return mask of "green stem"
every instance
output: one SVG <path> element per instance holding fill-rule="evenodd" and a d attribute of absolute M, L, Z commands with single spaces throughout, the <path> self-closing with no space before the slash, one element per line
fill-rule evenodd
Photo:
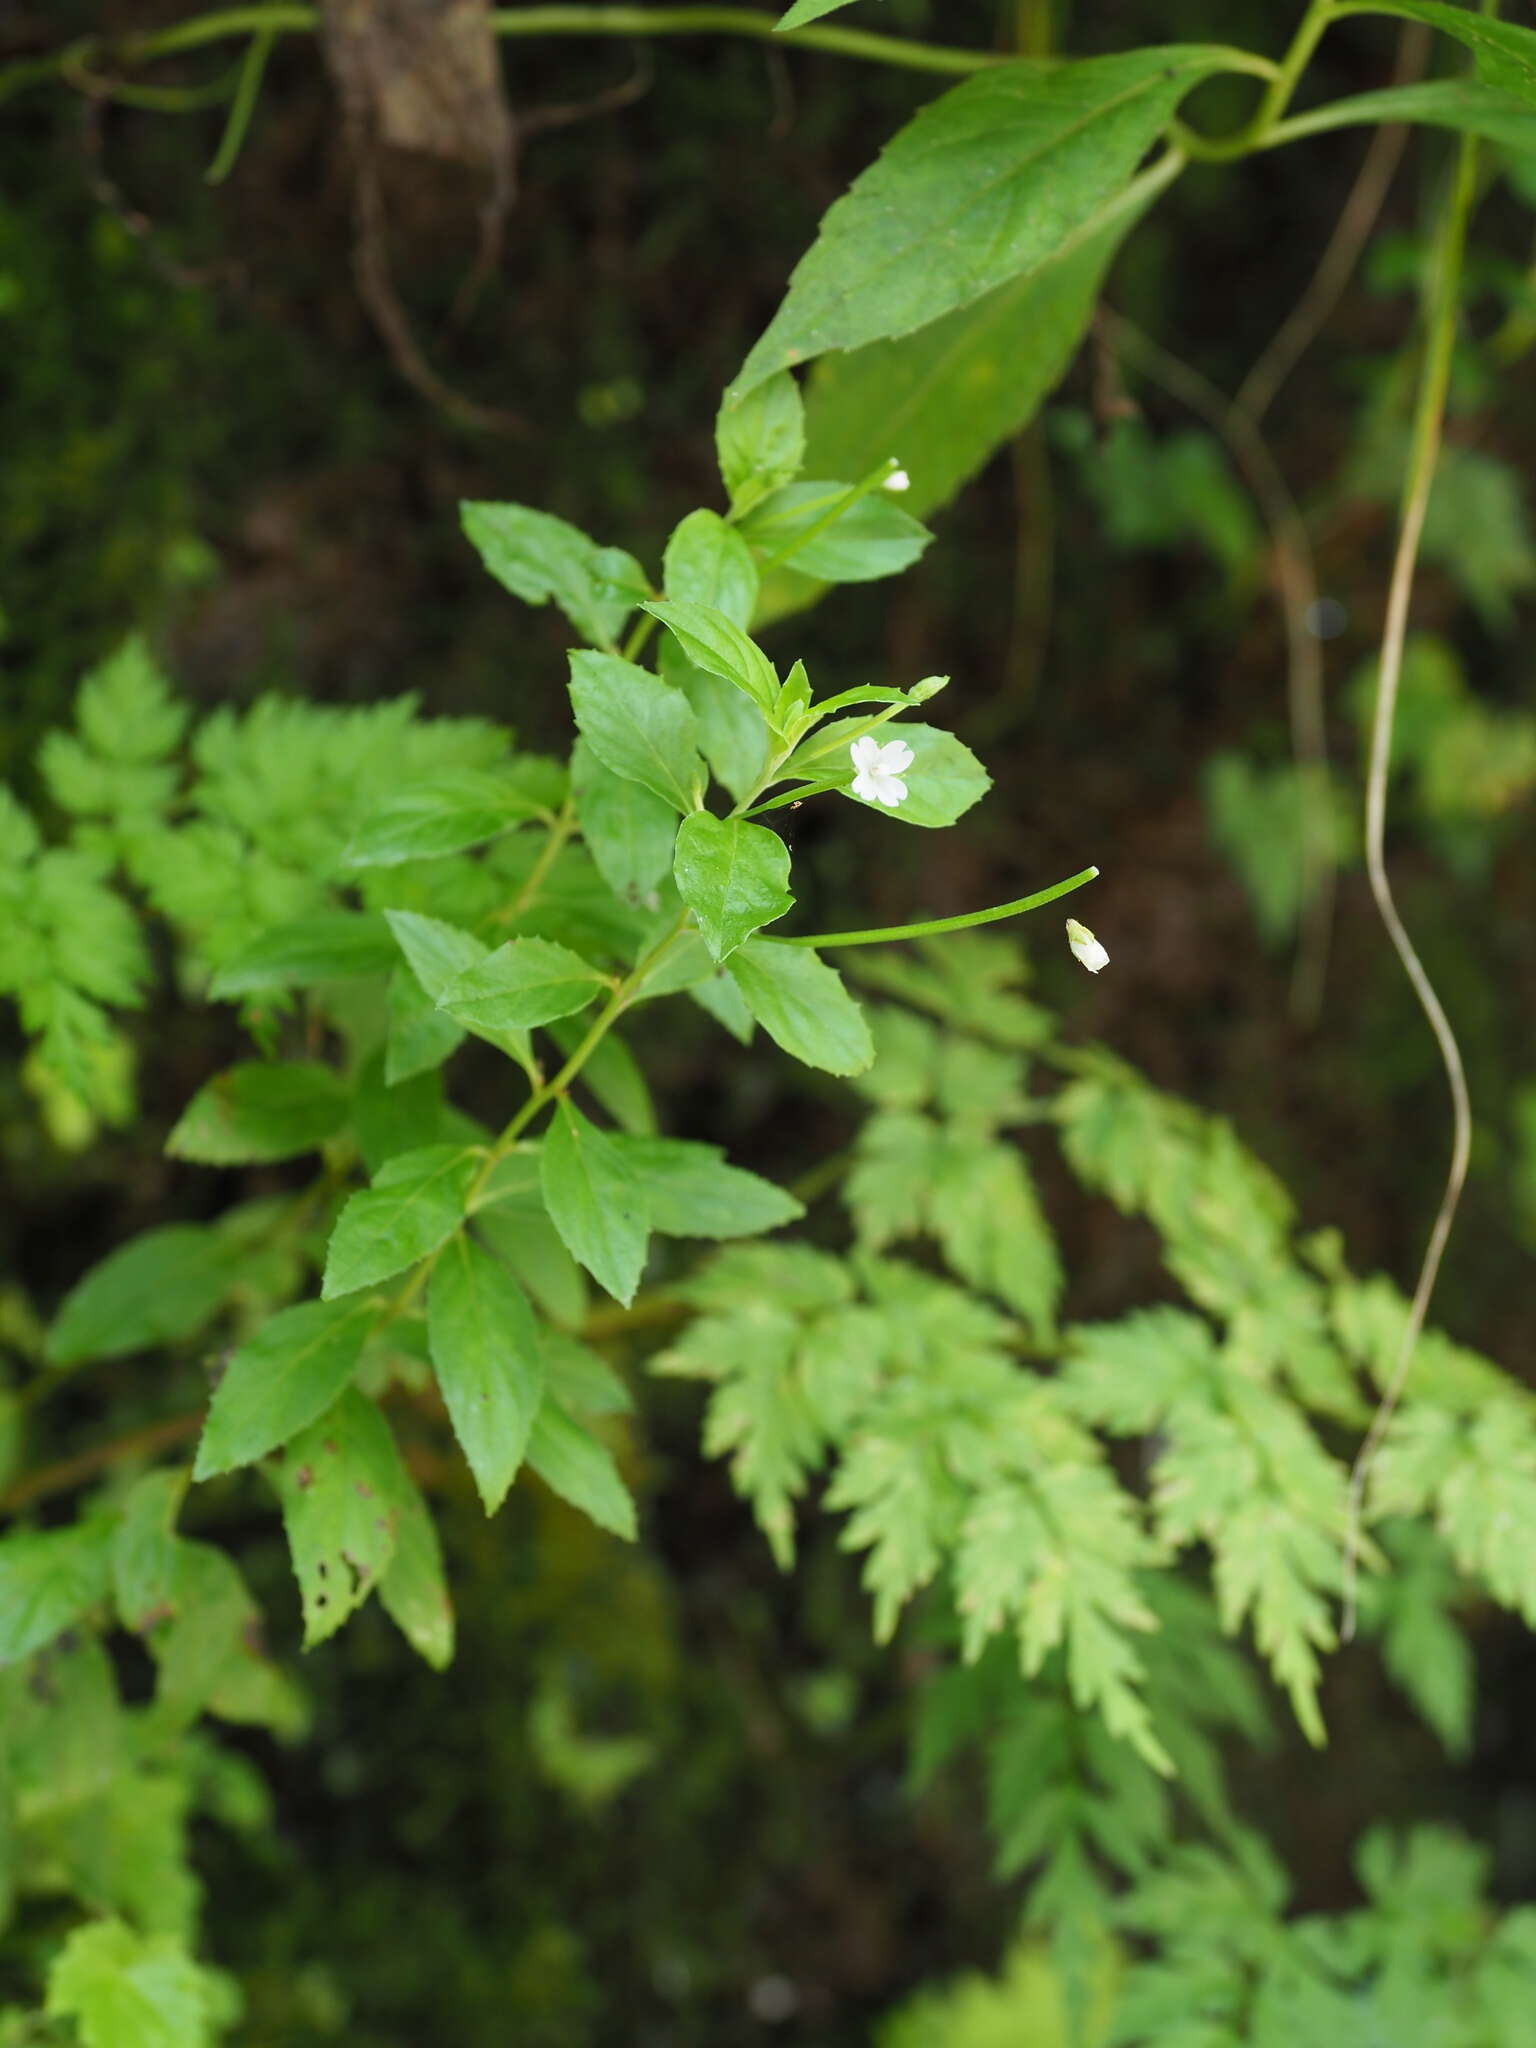
<path fill-rule="evenodd" d="M 1173 137 L 1188 156 L 1200 161 L 1222 162 L 1237 159 L 1261 148 L 1283 114 L 1322 35 L 1339 10 L 1335 0 L 1312 0 L 1279 66 L 1270 68 L 1269 82 L 1250 120 L 1230 137 L 1206 139 L 1177 122 L 1172 125 Z"/>
<path fill-rule="evenodd" d="M 234 167 L 248 132 L 275 37 L 271 31 L 265 31 L 252 38 L 241 65 L 235 95 L 223 136 L 213 161 L 205 174 L 205 182 L 213 186 L 224 182 Z"/>
<path fill-rule="evenodd" d="M 1366 788 L 1365 852 L 1368 878 L 1376 907 L 1438 1046 L 1452 1105 L 1452 1156 L 1393 1364 L 1374 1417 L 1350 1474 L 1344 1559 L 1341 1641 L 1353 1638 L 1357 1615 L 1358 1576 L 1366 1486 L 1405 1387 L 1467 1174 L 1472 1136 L 1470 1101 L 1461 1052 L 1452 1025 L 1398 911 L 1385 864 L 1384 841 L 1392 739 L 1415 574 L 1442 441 L 1456 337 L 1460 282 L 1468 229 L 1476 194 L 1477 139 L 1464 136 L 1459 143 L 1451 190 L 1440 225 L 1427 290 L 1427 336 L 1413 424 L 1397 548 L 1389 586 L 1372 725 Z"/>
<path fill-rule="evenodd" d="M 1056 900 L 1095 879 L 1101 871 L 1096 867 L 1088 867 L 1068 879 L 1025 898 L 986 910 L 902 926 L 848 932 L 828 933 L 771 939 L 771 943 L 817 947 L 840 947 L 912 939 L 970 928 L 1020 915 Z"/>
<path fill-rule="evenodd" d="M 499 10 L 491 18 L 497 37 L 518 38 L 547 36 L 644 38 L 701 35 L 736 36 L 939 75 L 966 76 L 1006 60 L 994 54 L 842 27 L 811 27 L 775 35 L 779 10 L 712 6 L 673 7 L 554 5 Z M 78 65 L 108 56 L 121 64 L 145 63 L 229 39 L 315 33 L 320 23 L 316 6 L 282 3 L 219 8 L 160 30 L 119 38 L 89 36 L 49 55 L 12 66 L 0 75 L 0 99 L 60 76 L 71 63 Z"/>
<path fill-rule="evenodd" d="M 635 663 L 648 643 L 659 622 L 650 613 L 642 613 L 626 639 L 620 651 L 622 659 Z"/>

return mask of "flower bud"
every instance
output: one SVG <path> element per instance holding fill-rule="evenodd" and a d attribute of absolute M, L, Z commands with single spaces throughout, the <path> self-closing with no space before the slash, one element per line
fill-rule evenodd
<path fill-rule="evenodd" d="M 1066 931 L 1070 950 L 1083 967 L 1097 975 L 1108 963 L 1109 957 L 1106 949 L 1088 928 L 1070 917 L 1066 922 Z"/>

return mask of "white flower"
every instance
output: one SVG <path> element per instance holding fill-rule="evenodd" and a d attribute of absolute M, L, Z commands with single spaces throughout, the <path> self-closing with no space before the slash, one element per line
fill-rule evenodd
<path fill-rule="evenodd" d="M 882 488 L 889 492 L 902 493 L 910 489 L 911 481 L 907 472 L 898 466 L 884 480 Z"/>
<path fill-rule="evenodd" d="M 851 786 L 853 794 L 867 801 L 891 808 L 899 806 L 908 796 L 907 784 L 901 778 L 914 760 L 913 751 L 906 742 L 898 739 L 882 744 L 867 735 L 851 743 L 850 752 L 856 773 Z"/>
<path fill-rule="evenodd" d="M 1077 921 L 1069 918 L 1066 922 L 1066 930 L 1070 949 L 1075 958 L 1091 973 L 1098 974 L 1108 963 L 1109 957 L 1105 948 L 1089 929 Z"/>

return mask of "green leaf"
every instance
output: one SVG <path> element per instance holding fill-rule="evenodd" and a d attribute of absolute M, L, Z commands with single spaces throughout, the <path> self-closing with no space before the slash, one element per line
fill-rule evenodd
<path fill-rule="evenodd" d="M 838 973 L 821 961 L 811 948 L 750 939 L 730 959 L 727 970 L 752 1015 L 779 1047 L 806 1064 L 835 1074 L 850 1075 L 863 1071 L 873 1060 L 873 1046 L 863 1014 L 846 990 Z"/>
<path fill-rule="evenodd" d="M 1120 195 L 1051 259 L 912 334 L 821 357 L 811 378 L 806 402 L 807 460 L 819 474 L 866 476 L 882 458 L 896 452 L 911 481 L 901 506 L 918 518 L 943 505 L 1002 445 L 1026 426 L 1069 367 L 1093 315 L 1106 273 L 1128 229 L 1139 219 L 1151 196 L 1139 189 L 1130 198 Z"/>
<path fill-rule="evenodd" d="M 435 1007 L 461 974 L 486 960 L 491 949 L 475 936 L 450 923 L 418 913 L 390 910 L 384 914 L 419 986 Z M 504 1051 L 527 1070 L 531 1065 L 531 1048 L 525 1031 L 495 1029 L 464 1019 L 464 1023 L 479 1036 Z M 394 1073 L 392 1059 L 385 1068 L 391 1086 L 411 1077 L 410 1072 Z M 439 1009 L 439 1022 L 446 1027 L 458 1022 Z M 436 1060 L 423 1062 L 423 1066 L 439 1064 Z"/>
<path fill-rule="evenodd" d="M 773 666 L 751 638 L 726 613 L 711 606 L 694 602 L 649 602 L 643 608 L 665 625 L 691 664 L 740 688 L 766 714 L 771 714 L 778 696 L 779 682 Z"/>
<path fill-rule="evenodd" d="M 370 1189 L 353 1194 L 344 1206 L 331 1233 L 321 1296 L 328 1301 L 388 1279 L 436 1250 L 459 1225 L 479 1162 L 474 1153 L 460 1146 L 441 1144 L 415 1149 L 388 1161 L 378 1172 Z"/>
<path fill-rule="evenodd" d="M 796 0 L 775 25 L 775 33 L 800 28 L 850 4 L 853 0 Z"/>
<path fill-rule="evenodd" d="M 614 894 L 630 904 L 641 904 L 671 866 L 678 817 L 672 805 L 639 782 L 616 774 L 602 763 L 584 738 L 578 740 L 572 756 L 571 773 L 581 834 L 602 877 Z"/>
<path fill-rule="evenodd" d="M 692 910 L 713 958 L 721 963 L 758 929 L 780 917 L 793 907 L 794 899 L 787 887 L 791 859 L 782 839 L 772 831 L 737 818 L 720 819 L 705 810 L 687 816 L 678 830 L 674 866 L 675 881 L 685 904 Z"/>
<path fill-rule="evenodd" d="M 52 1365 L 67 1366 L 182 1342 L 198 1332 L 212 1317 L 234 1286 L 241 1260 L 240 1248 L 212 1229 L 189 1223 L 149 1230 L 108 1255 L 67 1295 L 49 1332 L 46 1355 Z"/>
<path fill-rule="evenodd" d="M 516 775 L 491 771 L 462 770 L 395 791 L 370 815 L 347 846 L 345 864 L 355 868 L 398 865 L 412 860 L 444 857 L 487 842 L 530 818 L 548 814 L 539 790 L 527 787 Z"/>
<path fill-rule="evenodd" d="M 928 1214 L 950 1266 L 974 1287 L 997 1295 L 1027 1321 L 1037 1342 L 1049 1344 L 1054 1334 L 1055 1311 L 1064 1283 L 1059 1257 L 1024 1161 L 1015 1147 L 971 1140 L 956 1132 L 941 1145 L 928 1197 Z"/>
<path fill-rule="evenodd" d="M 353 1126 L 363 1163 L 370 1173 L 376 1172 L 399 1153 L 468 1138 L 467 1121 L 444 1100 L 442 1074 L 437 1070 L 425 1071 L 391 1086 L 385 1082 L 384 1060 L 376 1053 L 360 1069 L 353 1104 Z"/>
<path fill-rule="evenodd" d="M 472 1471 L 487 1513 L 494 1513 L 504 1499 L 524 1455 L 530 1430 L 544 1391 L 544 1367 L 538 1329 L 528 1302 L 510 1273 L 462 1231 L 453 1236 L 434 1266 L 428 1294 L 428 1335 L 434 1368 L 456 1435 Z"/>
<path fill-rule="evenodd" d="M 407 1480 L 408 1491 L 402 1498 L 394 1555 L 378 1582 L 379 1600 L 418 1654 L 435 1670 L 445 1670 L 453 1659 L 455 1634 L 453 1609 L 445 1575 L 441 1547 L 433 1518 L 418 1490 Z"/>
<path fill-rule="evenodd" d="M 757 1236 L 800 1218 L 804 1206 L 790 1194 L 758 1176 L 728 1164 L 718 1147 L 681 1140 L 625 1135 L 613 1141 L 644 1188 L 653 1229 L 665 1235 L 714 1239 Z"/>
<path fill-rule="evenodd" d="M 374 1316 L 371 1302 L 308 1302 L 279 1311 L 236 1353 L 216 1385 L 198 1449 L 193 1478 L 203 1480 L 255 1461 L 299 1432 L 328 1410 L 351 1380 Z"/>
<path fill-rule="evenodd" d="M 402 966 L 390 976 L 388 995 L 388 1027 L 385 1052 L 384 1077 L 387 1085 L 393 1086 L 440 1067 L 462 1045 L 466 1032 L 448 1013 L 438 1009 L 410 970 Z"/>
<path fill-rule="evenodd" d="M 1068 63 L 1047 70 L 1027 61 L 997 66 L 967 80 L 922 109 L 823 219 L 817 241 L 795 272 L 785 301 L 727 394 L 727 406 L 744 399 L 762 380 L 810 357 L 912 332 L 1048 261 L 1121 190 L 1195 82 L 1232 66 L 1233 52 L 1187 43 Z"/>
<path fill-rule="evenodd" d="M 53 1531 L 12 1530 L 0 1543 L 0 1666 L 17 1662 L 61 1634 L 110 1591 L 111 1523 L 97 1519 Z"/>
<path fill-rule="evenodd" d="M 187 710 L 175 702 L 169 686 L 142 637 L 130 637 L 84 678 L 76 704 L 76 722 L 84 739 L 101 759 L 126 763 L 158 762 L 174 751 L 186 726 Z"/>
<path fill-rule="evenodd" d="M 598 759 L 615 774 L 642 785 L 680 812 L 691 811 L 704 783 L 704 767 L 697 754 L 695 716 L 685 696 L 649 671 L 616 656 L 579 651 L 571 656 L 570 694 L 577 724 Z"/>
<path fill-rule="evenodd" d="M 873 734 L 878 742 L 904 740 L 914 755 L 911 766 L 901 773 L 909 794 L 896 809 L 868 804 L 850 791 L 855 772 L 850 751 L 851 741 L 869 729 L 867 719 L 849 718 L 820 727 L 792 756 L 782 772 L 788 780 L 804 774 L 839 791 L 864 808 L 877 809 L 882 816 L 927 829 L 951 826 L 991 788 L 991 777 L 969 749 L 949 731 L 906 720 L 888 722 Z"/>
<path fill-rule="evenodd" d="M 399 1525 L 414 1492 L 388 1425 L 375 1406 L 355 1389 L 348 1389 L 328 1412 L 288 1444 L 275 1473 L 292 1560 L 301 1595 L 306 1650 L 334 1633 L 366 1598 L 395 1555 Z"/>
<path fill-rule="evenodd" d="M 806 440 L 801 396 L 795 379 L 786 372 L 763 379 L 748 395 L 721 406 L 715 427 L 719 468 L 734 510 L 739 515 L 773 490 L 793 480 L 801 468 Z"/>
<path fill-rule="evenodd" d="M 1460 77 L 1384 89 L 1329 102 L 1286 122 L 1287 132 L 1313 134 L 1351 126 L 1415 122 L 1475 135 L 1523 153 L 1536 151 L 1536 109 L 1529 98 L 1488 85 L 1475 78 Z"/>
<path fill-rule="evenodd" d="M 448 983 L 438 998 L 441 1007 L 460 1022 L 481 1031 L 533 1028 L 585 1008 L 609 982 L 606 975 L 566 947 L 540 937 L 512 939 Z"/>
<path fill-rule="evenodd" d="M 176 1598 L 176 1559 L 181 1540 L 174 1535 L 174 1525 L 185 1494 L 186 1474 L 183 1468 L 150 1471 L 132 1485 L 123 1504 L 122 1517 L 113 1533 L 111 1555 L 113 1594 L 122 1626 L 141 1634 L 174 1610 Z"/>
<path fill-rule="evenodd" d="M 843 483 L 806 481 L 786 486 L 768 497 L 741 521 L 740 532 L 770 560 L 784 557 L 802 574 L 835 583 L 871 581 L 899 573 L 918 559 L 933 538 L 929 531 L 883 492 L 872 492 L 852 500 L 834 521 L 805 540 L 851 488 Z"/>
<path fill-rule="evenodd" d="M 1528 105 L 1536 106 L 1536 33 L 1489 16 L 1432 0 L 1370 0 L 1368 5 L 1345 4 L 1338 9 L 1341 16 L 1359 13 L 1380 14 L 1419 21 L 1458 40 L 1473 51 L 1478 73 L 1489 86 L 1510 92 Z"/>
<path fill-rule="evenodd" d="M 625 1539 L 634 1541 L 637 1531 L 634 1502 L 607 1447 L 568 1414 L 547 1394 L 536 1416 L 527 1449 L 527 1462 L 547 1486 L 601 1527 Z"/>
<path fill-rule="evenodd" d="M 549 514 L 519 505 L 465 502 L 460 509 L 464 532 L 493 576 L 528 605 L 541 605 L 553 599 L 582 637 L 600 647 L 612 649 L 630 611 L 649 586 L 643 571 L 631 556 L 619 549 L 601 548 L 578 529 Z"/>
<path fill-rule="evenodd" d="M 734 684 L 699 667 L 686 658 L 678 641 L 669 636 L 662 645 L 659 667 L 663 676 L 686 694 L 697 718 L 700 746 L 714 776 L 738 803 L 757 790 L 766 766 L 769 744 L 766 714 Z"/>
<path fill-rule="evenodd" d="M 226 2006 L 220 1985 L 169 1934 L 139 1934 L 119 1919 L 92 1921 L 73 1929 L 52 1962 L 48 1978 L 46 2012 L 50 2017 L 76 2020 L 83 2048 L 210 2048 L 215 2038 L 214 2018 Z"/>
<path fill-rule="evenodd" d="M 314 1150 L 346 1123 L 350 1097 L 344 1082 L 328 1068 L 314 1064 L 250 1062 L 237 1065 L 205 1084 L 182 1115 L 165 1144 L 169 1155 L 205 1164 L 224 1165 L 283 1161 Z"/>
<path fill-rule="evenodd" d="M 383 917 L 355 912 L 330 912 L 301 919 L 272 928 L 240 952 L 214 976 L 209 995 L 220 1000 L 385 972 L 394 964 L 395 946 Z"/>
<path fill-rule="evenodd" d="M 750 548 L 740 532 L 711 510 L 699 509 L 684 517 L 669 539 L 663 561 L 663 583 L 667 600 L 705 605 L 719 611 L 743 629 L 749 627 L 758 597 L 759 573 Z"/>
<path fill-rule="evenodd" d="M 540 1151 L 541 1185 L 547 1211 L 568 1250 L 610 1294 L 627 1305 L 633 1298 L 644 1266 L 649 1225 L 645 1194 L 615 1141 L 606 1136 L 567 1101 L 561 1099 Z"/>

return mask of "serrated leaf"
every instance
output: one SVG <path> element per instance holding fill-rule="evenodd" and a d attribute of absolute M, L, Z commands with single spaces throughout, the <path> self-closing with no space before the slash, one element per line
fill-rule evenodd
<path fill-rule="evenodd" d="M 673 805 L 639 782 L 617 775 L 600 760 L 584 738 L 578 740 L 572 756 L 572 779 L 581 834 L 604 881 L 625 903 L 640 904 L 670 868 L 679 821 Z"/>
<path fill-rule="evenodd" d="M 1048 1344 L 1054 1335 L 1055 1310 L 1064 1284 L 1058 1252 L 1024 1162 L 1015 1147 L 975 1142 L 955 1132 L 939 1147 L 926 1210 L 950 1266 L 973 1286 L 998 1296 L 1027 1321 L 1037 1342 Z"/>
<path fill-rule="evenodd" d="M 214 2015 L 223 2002 L 215 1992 L 213 1981 L 173 1936 L 137 1933 L 119 1919 L 88 1922 L 72 1930 L 54 1959 L 48 1975 L 46 2010 L 48 2016 L 75 2020 L 83 2048 L 212 2048 Z"/>
<path fill-rule="evenodd" d="M 111 1253 L 72 1289 L 61 1306 L 48 1334 L 47 1357 L 54 1366 L 69 1366 L 187 1340 L 210 1320 L 235 1285 L 241 1261 L 241 1250 L 213 1229 L 189 1223 L 151 1229 Z"/>
<path fill-rule="evenodd" d="M 395 1555 L 398 1527 L 414 1492 L 387 1424 L 375 1406 L 355 1389 L 348 1389 L 328 1412 L 289 1443 L 274 1474 L 304 1614 L 304 1648 L 309 1649 L 335 1632 L 364 1600 Z"/>
<path fill-rule="evenodd" d="M 468 1026 L 481 1031 L 523 1030 L 547 1023 L 585 1008 L 608 983 L 608 977 L 569 948 L 539 937 L 511 939 L 446 984 L 438 999 L 441 1009 Z"/>
<path fill-rule="evenodd" d="M 790 1194 L 758 1176 L 727 1163 L 722 1152 L 715 1146 L 659 1137 L 625 1135 L 613 1141 L 644 1188 L 653 1229 L 665 1235 L 713 1239 L 756 1236 L 803 1216 L 804 1206 Z"/>
<path fill-rule="evenodd" d="M 471 933 L 446 921 L 417 913 L 389 909 L 385 915 L 397 943 L 423 993 L 435 1007 L 457 978 L 486 959 L 491 949 Z M 526 1032 L 471 1024 L 466 1026 L 529 1069 L 532 1056 Z M 391 1084 L 411 1077 L 408 1073 L 392 1074 L 386 1062 L 386 1077 Z M 439 1023 L 445 1030 L 457 1021 L 439 1010 Z"/>
<path fill-rule="evenodd" d="M 611 1295 L 627 1305 L 633 1299 L 645 1262 L 649 1222 L 645 1192 L 617 1144 L 562 1098 L 540 1149 L 540 1178 L 546 1209 L 567 1249 Z"/>
<path fill-rule="evenodd" d="M 326 1302 L 389 1278 L 437 1250 L 464 1218 L 466 1198 L 479 1166 L 477 1155 L 461 1146 L 439 1143 L 398 1155 L 379 1169 L 371 1188 L 349 1196 L 334 1226 L 327 1251 L 322 1297 Z"/>
<path fill-rule="evenodd" d="M 570 695 L 577 724 L 598 759 L 616 775 L 640 784 L 683 814 L 691 810 L 704 783 L 704 769 L 696 748 L 697 731 L 693 711 L 685 696 L 650 671 L 613 655 L 579 652 L 571 656 Z"/>
<path fill-rule="evenodd" d="M 744 692 L 730 682 L 689 662 L 676 639 L 669 636 L 662 645 L 659 664 L 662 675 L 687 696 L 697 718 L 700 746 L 713 775 L 738 803 L 758 789 L 768 758 L 769 738 L 765 713 Z"/>
<path fill-rule="evenodd" d="M 434 1266 L 428 1293 L 428 1337 L 434 1369 L 457 1438 L 469 1464 L 488 1515 L 500 1506 L 523 1459 L 531 1427 L 544 1392 L 544 1365 L 537 1326 L 526 1298 L 509 1272 L 464 1232 L 451 1239 Z"/>
<path fill-rule="evenodd" d="M 727 394 L 727 408 L 771 375 L 830 349 L 848 350 L 918 329 L 1047 261 L 1123 187 L 1194 83 L 1231 65 L 1231 52 L 1187 43 L 1074 62 L 1047 69 L 1025 61 L 990 68 L 926 105 L 824 217 L 817 241 L 795 271 L 786 299 Z"/>
<path fill-rule="evenodd" d="M 125 642 L 84 678 L 76 704 L 76 720 L 82 735 L 96 754 L 108 761 L 137 764 L 160 761 L 177 747 L 187 721 L 187 709 L 174 701 L 170 687 L 143 639 L 136 635 Z"/>
<path fill-rule="evenodd" d="M 668 629 L 690 663 L 736 686 L 766 714 L 772 712 L 780 688 L 776 671 L 758 646 L 724 611 L 699 602 L 649 602 L 644 608 Z"/>
<path fill-rule="evenodd" d="M 176 1555 L 179 1540 L 174 1534 L 174 1524 L 185 1494 L 187 1476 L 184 1469 L 162 1469 L 145 1474 L 130 1488 L 112 1538 L 111 1561 L 113 1595 L 122 1625 L 139 1634 L 174 1611 Z"/>
<path fill-rule="evenodd" d="M 388 1026 L 385 1049 L 384 1080 L 389 1087 L 441 1067 L 465 1040 L 465 1030 L 450 1015 L 438 1009 L 409 968 L 400 967 L 391 975 L 388 993 Z"/>
<path fill-rule="evenodd" d="M 712 607 L 743 629 L 749 628 L 757 600 L 759 575 L 750 547 L 741 532 L 712 511 L 701 509 L 690 513 L 680 522 L 669 539 L 663 561 L 663 581 L 666 599 Z"/>
<path fill-rule="evenodd" d="M 171 1156 L 216 1165 L 277 1162 L 317 1149 L 346 1122 L 350 1097 L 346 1085 L 328 1067 L 296 1062 L 249 1062 L 232 1067 L 203 1086 L 167 1138 L 166 1149 Z"/>
<path fill-rule="evenodd" d="M 198 1449 L 193 1477 L 201 1481 L 254 1461 L 280 1446 L 330 1408 L 351 1380 L 374 1316 L 370 1302 L 307 1302 L 277 1312 L 235 1354 L 216 1385 Z"/>
<path fill-rule="evenodd" d="M 362 824 L 345 850 L 345 865 L 355 868 L 391 866 L 414 860 L 445 857 L 482 844 L 545 811 L 545 805 L 514 775 L 478 770 L 463 770 L 396 790 Z"/>
<path fill-rule="evenodd" d="M 527 1462 L 549 1488 L 604 1529 L 627 1540 L 634 1540 L 638 1531 L 633 1500 L 607 1447 L 575 1420 L 547 1393 L 534 1421 L 527 1448 Z"/>
<path fill-rule="evenodd" d="M 0 1666 L 17 1662 L 59 1635 L 109 1592 L 112 1526 L 99 1518 L 54 1531 L 12 1530 L 0 1542 Z"/>
<path fill-rule="evenodd" d="M 778 833 L 735 817 L 722 819 L 700 810 L 685 818 L 678 829 L 673 872 L 682 901 L 691 909 L 713 958 L 721 963 L 758 929 L 784 915 L 795 903 L 788 887 L 790 855 Z"/>
<path fill-rule="evenodd" d="M 462 528 L 492 576 L 526 603 L 537 606 L 553 600 L 582 637 L 602 648 L 612 648 L 627 616 L 649 584 L 635 559 L 621 550 L 600 547 L 574 526 L 547 513 L 517 504 L 462 503 Z"/>
<path fill-rule="evenodd" d="M 727 971 L 753 1017 L 782 1049 L 809 1066 L 845 1076 L 861 1072 L 873 1059 L 873 1045 L 862 1012 L 847 992 L 839 975 L 807 947 L 763 940 L 749 940 L 729 959 Z"/>
<path fill-rule="evenodd" d="M 300 919 L 273 928 L 244 948 L 213 977 L 209 996 L 221 1000 L 386 972 L 395 963 L 395 945 L 384 918 L 369 913 L 331 912 Z"/>

